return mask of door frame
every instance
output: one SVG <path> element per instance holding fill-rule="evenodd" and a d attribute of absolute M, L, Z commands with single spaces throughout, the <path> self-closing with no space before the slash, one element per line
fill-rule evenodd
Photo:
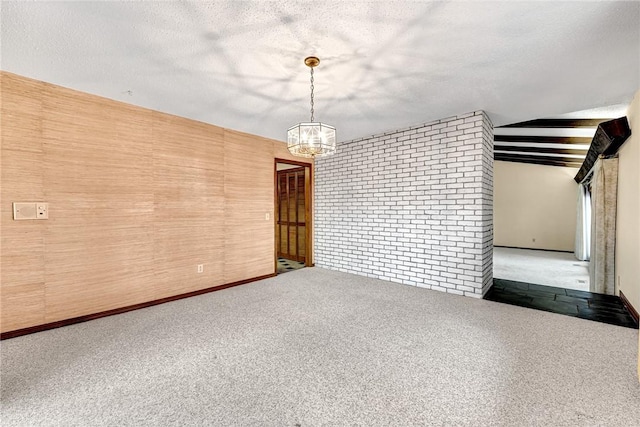
<path fill-rule="evenodd" d="M 305 240 L 305 267 L 314 267 L 313 258 L 313 205 L 312 193 L 313 173 L 313 163 L 280 158 L 274 158 L 274 221 L 273 225 L 274 239 L 274 268 L 277 273 L 277 240 L 279 237 L 276 232 L 277 231 L 278 211 L 278 172 L 277 167 L 278 163 L 286 164 L 303 167 L 309 171 L 308 180 L 305 173 Z"/>

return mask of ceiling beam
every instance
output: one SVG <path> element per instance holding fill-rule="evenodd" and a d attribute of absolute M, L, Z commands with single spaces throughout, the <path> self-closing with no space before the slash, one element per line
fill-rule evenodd
<path fill-rule="evenodd" d="M 579 137 L 533 136 L 511 135 L 494 135 L 494 142 L 516 142 L 560 144 L 580 144 L 589 145 L 593 138 L 585 137 Z"/>
<path fill-rule="evenodd" d="M 610 156 L 616 154 L 618 150 L 624 142 L 631 134 L 631 130 L 626 116 L 617 119 L 611 120 L 599 125 L 595 133 L 582 167 L 574 178 L 576 182 L 581 183 L 587 176 L 592 169 L 599 155 Z"/>
<path fill-rule="evenodd" d="M 563 128 L 586 127 L 597 127 L 600 123 L 613 119 L 609 118 L 592 118 L 590 119 L 539 119 L 521 122 L 497 127 L 500 128 Z"/>
<path fill-rule="evenodd" d="M 563 157 L 534 156 L 494 153 L 494 160 L 525 163 L 555 166 L 579 168 L 582 164 L 579 160 Z"/>
<path fill-rule="evenodd" d="M 576 155 L 584 156 L 583 157 L 587 155 L 587 149 L 572 149 L 554 148 L 532 147 L 524 146 L 502 145 L 494 145 L 494 151 L 503 151 L 526 152 L 530 153 L 553 154 Z M 580 161 L 583 159 L 573 159 L 576 161 Z"/>

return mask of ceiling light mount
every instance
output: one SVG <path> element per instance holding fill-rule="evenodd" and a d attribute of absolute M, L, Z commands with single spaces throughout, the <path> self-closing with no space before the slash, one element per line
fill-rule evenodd
<path fill-rule="evenodd" d="M 336 132 L 334 127 L 329 125 L 314 121 L 314 67 L 319 65 L 320 59 L 314 56 L 310 56 L 304 59 L 304 64 L 310 68 L 311 96 L 310 95 L 311 115 L 310 123 L 300 123 L 288 129 L 288 149 L 293 155 L 310 158 L 333 154 L 336 146 Z"/>
<path fill-rule="evenodd" d="M 320 59 L 314 56 L 310 56 L 306 58 L 305 58 L 304 62 L 308 67 L 313 68 L 320 64 Z"/>

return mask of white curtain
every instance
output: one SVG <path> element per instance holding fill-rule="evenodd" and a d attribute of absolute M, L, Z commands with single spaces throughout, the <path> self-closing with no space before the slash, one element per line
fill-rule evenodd
<path fill-rule="evenodd" d="M 584 184 L 579 184 L 578 187 L 577 223 L 575 241 L 575 255 L 578 260 L 584 261 L 588 261 L 590 257 L 591 218 L 591 198 L 589 192 L 588 186 Z"/>
<path fill-rule="evenodd" d="M 615 245 L 617 198 L 618 158 L 605 159 L 601 157 L 596 161 L 591 186 L 592 214 L 590 266 L 590 290 L 593 292 L 613 295 L 615 291 Z"/>

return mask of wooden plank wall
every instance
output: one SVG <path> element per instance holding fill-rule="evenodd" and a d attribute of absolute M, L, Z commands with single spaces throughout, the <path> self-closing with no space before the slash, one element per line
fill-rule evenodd
<path fill-rule="evenodd" d="M 297 159 L 289 154 L 284 143 L 234 131 L 114 101 L 0 71 L 1 97 L 0 252 L 0 330 L 4 332 L 127 306 L 274 273 L 274 158 Z M 14 201 L 40 201 L 49 202 L 49 220 L 13 221 L 11 208 Z M 197 264 L 204 264 L 204 273 L 197 273 Z"/>
<path fill-rule="evenodd" d="M 225 163 L 224 167 L 225 208 L 224 226 L 226 230 L 224 260 L 225 265 L 224 278 L 226 283 L 242 280 L 247 277 L 257 277 L 274 272 L 274 184 L 273 173 L 274 167 L 273 146 L 269 141 L 238 132 L 225 130 Z M 242 167 L 247 164 L 252 168 Z M 265 223 L 270 226 L 264 228 Z"/>
<path fill-rule="evenodd" d="M 22 325 L 32 325 L 45 323 L 45 314 L 44 310 L 45 292 L 44 236 L 46 225 L 43 221 L 28 221 L 16 222 L 12 221 L 12 207 L 11 200 L 22 201 L 44 200 L 43 170 L 44 164 L 44 152 L 42 136 L 42 95 L 45 85 L 39 82 L 29 80 L 7 81 L 4 75 L 0 75 L 0 134 L 2 138 L 0 182 L 0 257 L 0 273 L 1 289 L 0 319 L 2 331 L 16 329 Z"/>
<path fill-rule="evenodd" d="M 114 304 L 131 305 L 152 298 L 153 260 L 152 230 L 153 226 L 153 200 L 152 145 L 147 133 L 151 126 L 151 116 L 147 110 L 139 114 L 131 107 L 103 99 L 78 95 L 73 91 L 46 84 L 43 94 L 42 126 L 43 156 L 42 168 L 44 192 L 43 201 L 49 203 L 49 220 L 44 221 L 45 323 L 107 310 Z M 4 206 L 18 200 L 8 194 L 12 189 L 14 177 L 4 175 L 3 180 Z M 14 221 L 14 226 L 21 227 L 28 221 Z M 25 193 L 26 201 L 34 200 Z"/>

